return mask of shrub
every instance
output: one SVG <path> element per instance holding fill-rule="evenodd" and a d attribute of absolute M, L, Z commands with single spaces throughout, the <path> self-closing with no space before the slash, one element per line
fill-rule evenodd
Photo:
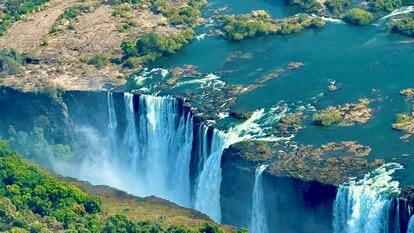
<path fill-rule="evenodd" d="M 138 57 L 130 57 L 125 61 L 124 65 L 126 68 L 133 69 L 138 68 L 142 66 L 143 62 L 142 58 Z"/>
<path fill-rule="evenodd" d="M 123 3 L 115 6 L 113 12 L 112 11 L 112 16 L 123 18 L 128 18 L 132 17 L 132 9 L 131 5 L 127 3 Z"/>
<path fill-rule="evenodd" d="M 67 227 L 70 223 L 77 222 L 81 222 L 82 216 L 95 213 L 100 212 L 101 208 L 100 200 L 90 196 L 73 186 L 62 182 L 48 175 L 35 166 L 29 164 L 17 154 L 13 153 L 0 157 L 0 194 L 4 194 L 4 197 L 8 198 L 17 210 L 29 210 L 33 213 L 42 216 L 50 216 L 63 223 Z M 4 154 L 3 148 L 0 154 Z"/>
<path fill-rule="evenodd" d="M 27 55 L 17 53 L 15 50 L 0 49 L 0 75 L 14 75 L 19 73 L 19 70 L 20 66 L 25 65 L 29 62 L 30 63 L 34 63 L 38 62 L 37 60 Z"/>
<path fill-rule="evenodd" d="M 398 8 L 403 6 L 403 0 L 371 0 L 370 4 L 374 9 L 378 10 L 382 10 L 390 12 Z"/>
<path fill-rule="evenodd" d="M 193 25 L 196 19 L 200 16 L 201 12 L 201 8 L 206 4 L 206 0 L 189 0 L 188 4 L 184 5 L 180 8 L 176 7 L 167 1 L 165 0 L 154 0 L 152 5 L 152 9 L 155 13 L 159 13 L 170 19 L 173 24 L 177 25 L 182 24 Z"/>
<path fill-rule="evenodd" d="M 124 41 L 121 46 L 124 56 L 125 61 L 124 66 L 130 68 L 134 68 L 138 67 L 143 64 L 154 61 L 158 58 L 174 54 L 178 50 L 185 44 L 191 40 L 194 36 L 194 32 L 191 28 L 185 30 L 181 33 L 169 36 L 160 35 L 153 33 L 147 33 L 138 38 L 135 42 L 128 40 Z"/>
<path fill-rule="evenodd" d="M 373 17 L 372 13 L 366 11 L 358 8 L 354 8 L 347 12 L 345 18 L 343 19 L 351 24 L 360 26 L 364 26 L 369 24 L 373 21 Z"/>
<path fill-rule="evenodd" d="M 13 23 L 19 21 L 22 17 L 23 15 L 37 11 L 39 11 L 41 6 L 45 4 L 49 0 L 4 0 L 0 2 L 2 2 L 4 6 L 2 9 L 3 13 L 3 17 L 1 18 L 0 25 L 0 36 L 5 35 L 6 32 Z"/>
<path fill-rule="evenodd" d="M 224 18 L 224 27 L 223 27 L 226 38 L 232 40 L 241 40 L 245 38 L 251 38 L 255 36 L 266 35 L 266 34 L 275 33 L 276 29 L 270 20 L 270 16 L 266 12 L 262 12 L 258 17 L 254 16 L 254 11 L 250 15 L 246 15 L 234 16 L 226 15 Z"/>
<path fill-rule="evenodd" d="M 410 36 L 414 37 L 414 18 L 408 18 L 406 19 L 396 20 L 391 23 L 390 27 L 392 32 L 399 33 L 403 35 Z"/>
<path fill-rule="evenodd" d="M 338 15 L 344 12 L 345 8 L 351 4 L 351 0 L 330 0 L 326 2 L 325 3 L 325 4 L 330 11 L 336 15 Z"/>
<path fill-rule="evenodd" d="M 325 126 L 334 125 L 340 123 L 343 119 L 342 115 L 341 114 L 338 110 L 326 110 L 319 113 L 314 114 L 313 119 L 314 124 L 319 125 Z"/>
<path fill-rule="evenodd" d="M 318 28 L 325 25 L 325 21 L 318 17 L 312 17 L 306 14 L 300 14 L 285 19 L 273 20 L 269 14 L 264 11 L 259 10 L 257 11 L 253 11 L 249 14 L 245 15 L 234 16 L 228 15 L 224 16 L 224 20 L 223 29 L 225 38 L 231 40 L 240 40 L 257 36 L 272 34 L 290 34 L 299 32 L 306 28 Z"/>
<path fill-rule="evenodd" d="M 316 11 L 322 7 L 322 6 L 318 1 L 314 0 L 287 0 L 287 1 L 289 4 L 298 5 L 305 9 L 312 11 Z"/>
<path fill-rule="evenodd" d="M 411 122 L 413 119 L 414 121 L 414 117 L 407 115 L 409 114 L 403 113 L 401 114 L 397 114 L 397 116 L 395 120 L 395 123 L 398 124 L 405 124 Z"/>
<path fill-rule="evenodd" d="M 202 227 L 199 230 L 200 233 L 222 233 L 222 232 L 218 227 L 218 226 L 212 223 L 204 223 Z"/>
<path fill-rule="evenodd" d="M 126 3 L 133 4 L 137 4 L 141 2 L 141 0 L 107 0 L 106 3 L 110 5 L 116 5 Z"/>
<path fill-rule="evenodd" d="M 106 66 L 110 63 L 110 59 L 107 57 L 103 55 L 96 55 L 90 59 L 86 64 L 93 65 L 98 69 L 100 69 Z"/>

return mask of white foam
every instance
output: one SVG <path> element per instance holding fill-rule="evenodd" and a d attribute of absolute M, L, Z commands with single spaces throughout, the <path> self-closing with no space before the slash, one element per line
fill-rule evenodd
<path fill-rule="evenodd" d="M 286 137 L 278 137 L 271 132 L 275 125 L 282 117 L 286 116 L 288 109 L 285 104 L 280 104 L 275 107 L 271 108 L 269 111 L 265 111 L 265 109 L 261 109 L 254 111 L 252 115 L 249 119 L 242 123 L 236 126 L 229 129 L 226 134 L 228 139 L 227 141 L 230 145 L 242 141 L 249 140 L 272 141 L 281 141 L 290 140 L 295 136 L 293 135 Z"/>
<path fill-rule="evenodd" d="M 266 208 L 264 199 L 263 180 L 263 173 L 268 166 L 268 164 L 257 166 L 255 174 L 255 181 L 253 190 L 252 201 L 252 214 L 250 228 L 250 233 L 268 233 L 267 221 L 266 214 Z"/>
<path fill-rule="evenodd" d="M 395 171 L 403 168 L 402 165 L 395 163 L 387 163 L 370 173 L 366 174 L 363 179 L 359 180 L 353 179 L 346 185 L 340 186 L 334 203 L 333 219 L 334 233 L 382 233 L 389 225 L 388 219 L 391 209 L 391 202 L 390 195 L 398 195 L 400 192 L 398 181 L 393 180 L 392 175 Z"/>
<path fill-rule="evenodd" d="M 204 78 L 195 78 L 190 80 L 178 82 L 175 86 L 178 87 L 185 85 L 194 84 L 201 84 L 201 87 L 204 87 L 209 86 L 215 84 L 220 84 L 220 86 L 224 85 L 225 84 L 223 81 L 219 80 L 221 77 L 212 73 L 208 73 Z"/>
<path fill-rule="evenodd" d="M 202 33 L 202 34 L 196 36 L 195 38 L 199 41 L 205 39 L 205 38 L 207 34 L 206 33 Z"/>
<path fill-rule="evenodd" d="M 389 18 L 401 15 L 406 14 L 413 12 L 414 12 L 414 6 L 404 6 L 406 7 L 402 7 L 397 9 L 393 11 L 389 14 L 381 18 L 379 21 L 383 21 Z"/>

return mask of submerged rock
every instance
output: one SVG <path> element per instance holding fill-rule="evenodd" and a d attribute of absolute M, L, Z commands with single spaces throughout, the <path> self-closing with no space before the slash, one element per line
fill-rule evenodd
<path fill-rule="evenodd" d="M 300 62 L 290 62 L 288 65 L 288 69 L 292 70 L 294 69 L 298 69 L 305 65 L 304 63 Z"/>
<path fill-rule="evenodd" d="M 192 65 L 186 65 L 179 67 L 175 67 L 172 71 L 172 77 L 167 80 L 166 82 L 169 86 L 173 86 L 177 84 L 178 80 L 185 77 L 197 77 L 201 76 L 201 73 L 198 71 L 196 66 Z"/>
<path fill-rule="evenodd" d="M 252 115 L 252 113 L 250 112 L 230 112 L 229 115 L 230 116 L 237 119 L 241 120 L 245 120 L 249 119 Z"/>

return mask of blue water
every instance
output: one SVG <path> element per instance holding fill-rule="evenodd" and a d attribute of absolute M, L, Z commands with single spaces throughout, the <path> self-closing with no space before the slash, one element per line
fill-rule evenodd
<path fill-rule="evenodd" d="M 283 36 L 275 35 L 259 37 L 238 42 L 227 41 L 218 36 L 207 36 L 202 40 L 195 40 L 186 46 L 175 55 L 160 60 L 151 66 L 169 68 L 190 64 L 196 66 L 200 72 L 207 73 L 225 71 L 233 71 L 221 76 L 221 80 L 231 84 L 251 84 L 263 76 L 280 68 L 286 71 L 279 78 L 271 80 L 253 91 L 239 95 L 232 109 L 250 111 L 262 108 L 269 108 L 281 101 L 285 101 L 294 109 L 301 105 L 310 104 L 320 109 L 333 105 L 355 102 L 360 98 L 368 98 L 372 100 L 373 118 L 369 123 L 350 127 L 315 127 L 307 120 L 304 129 L 294 138 L 298 143 L 318 145 L 333 141 L 353 140 L 373 148 L 368 160 L 380 158 L 401 163 L 407 167 L 395 175 L 405 184 L 414 183 L 414 179 L 408 176 L 414 169 L 414 161 L 413 140 L 407 143 L 399 139 L 404 133 L 395 131 L 390 127 L 397 113 L 411 111 L 411 103 L 398 94 L 400 90 L 414 86 L 414 43 L 405 43 L 411 38 L 389 33 L 384 29 L 385 25 L 362 27 L 356 27 L 345 24 L 328 23 L 324 28 L 307 30 L 298 34 Z M 283 1 L 270 1 L 250 0 L 241 2 L 234 0 L 211 0 L 203 12 L 207 19 L 214 10 L 227 6 L 226 12 L 232 14 L 246 13 L 252 10 L 265 9 L 276 18 L 284 17 L 298 13 L 298 8 L 286 5 Z M 301 62 L 306 65 L 296 71 L 286 69 L 288 62 Z M 334 92 L 328 92 L 328 84 L 335 80 L 340 89 Z M 195 87 L 194 86 L 183 86 L 177 91 L 186 91 Z M 208 28 L 204 26 L 197 29 L 198 34 L 204 33 Z M 401 154 L 410 154 L 409 158 L 402 158 Z"/>

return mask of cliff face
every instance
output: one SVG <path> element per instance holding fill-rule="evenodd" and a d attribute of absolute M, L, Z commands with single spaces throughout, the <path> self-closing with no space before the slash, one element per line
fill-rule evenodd
<path fill-rule="evenodd" d="M 91 125 L 103 134 L 107 129 L 108 118 L 107 97 L 107 92 L 68 91 L 55 96 L 45 94 L 25 93 L 6 88 L 0 88 L 0 135 L 7 136 L 8 125 L 13 125 L 17 130 L 29 131 L 35 127 L 43 127 L 45 131 L 45 137 L 54 143 L 62 143 L 69 144 L 76 139 L 76 127 L 83 125 Z M 332 232 L 332 210 L 337 190 L 336 185 L 325 182 L 321 179 L 309 179 L 305 177 L 275 173 L 272 172 L 272 165 L 263 175 L 264 196 L 268 223 L 270 232 L 302 233 L 327 232 Z M 222 169 L 221 200 L 222 222 L 248 228 L 251 222 L 252 196 L 255 179 L 255 170 L 258 164 L 266 160 L 272 163 L 279 161 L 286 157 L 268 156 L 261 153 L 259 149 L 253 150 L 251 146 L 249 151 L 244 147 L 232 146 L 224 152 L 221 165 Z M 405 232 L 414 204 L 413 192 L 409 189 L 404 189 L 398 201 L 393 202 L 393 213 L 391 217 L 398 220 L 401 232 Z M 119 107 L 116 115 L 121 116 L 125 111 L 123 104 L 124 99 L 122 93 L 114 93 L 113 98 Z M 195 181 L 198 161 L 197 155 L 193 154 L 191 160 L 191 184 Z M 261 155 L 264 159 L 253 161 L 243 154 Z M 126 122 L 119 121 L 120 132 L 123 132 L 122 128 L 126 127 Z M 183 106 L 183 102 L 179 100 L 182 111 L 186 112 L 190 109 Z M 199 126 L 201 120 L 195 119 L 195 129 Z M 212 137 L 211 132 L 208 132 L 208 138 Z M 306 169 L 301 171 L 307 174 Z"/>
<path fill-rule="evenodd" d="M 72 137 L 71 128 L 71 123 L 69 119 L 67 106 L 61 98 L 54 98 L 47 94 L 33 93 L 34 92 L 25 93 L 9 88 L 0 88 L 0 114 L 1 118 L 0 123 L 0 132 L 3 134 L 8 131 L 9 126 L 13 125 L 17 130 L 28 131 L 32 130 L 35 126 L 43 128 L 48 139 L 57 143 L 64 143 L 64 141 Z"/>
<path fill-rule="evenodd" d="M 336 192 L 336 187 L 331 185 L 325 185 L 318 182 L 308 182 L 289 177 L 278 177 L 265 173 L 263 178 L 264 186 L 264 194 L 267 220 L 270 232 L 302 232 L 332 232 L 332 210 Z M 224 151 L 222 162 L 223 176 L 221 191 L 221 200 L 223 219 L 223 223 L 233 224 L 245 227 L 249 227 L 252 207 L 252 196 L 255 177 L 255 170 L 257 165 L 241 158 L 231 148 Z"/>

